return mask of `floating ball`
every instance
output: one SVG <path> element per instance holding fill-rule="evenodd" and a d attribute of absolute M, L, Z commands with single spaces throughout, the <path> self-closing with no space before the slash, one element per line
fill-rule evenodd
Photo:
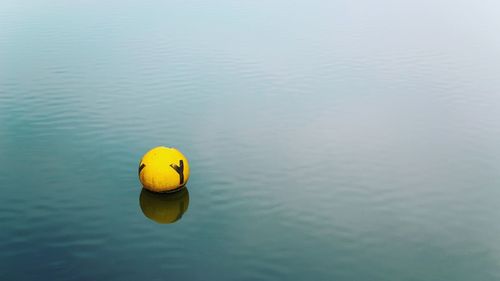
<path fill-rule="evenodd" d="M 171 193 L 154 193 L 142 188 L 139 200 L 141 209 L 144 215 L 150 219 L 158 223 L 165 224 L 172 223 L 178 221 L 187 210 L 189 203 L 189 194 L 187 188 L 182 188 L 180 191 Z"/>
<path fill-rule="evenodd" d="M 160 146 L 152 149 L 143 156 L 140 162 L 138 171 L 140 180 L 144 188 L 154 192 L 167 192 L 174 191 L 184 186 L 188 182 L 190 171 L 188 162 L 185 156 L 179 151 L 177 149 Z"/>

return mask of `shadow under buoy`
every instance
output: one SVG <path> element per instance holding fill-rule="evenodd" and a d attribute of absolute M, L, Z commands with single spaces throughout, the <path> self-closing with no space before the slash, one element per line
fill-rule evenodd
<path fill-rule="evenodd" d="M 187 211 L 189 203 L 189 194 L 187 188 L 185 187 L 175 192 L 169 193 L 155 193 L 143 188 L 140 194 L 139 200 L 141 209 L 144 215 L 148 218 L 160 224 L 168 224 L 173 223 L 182 218 L 183 214 Z"/>

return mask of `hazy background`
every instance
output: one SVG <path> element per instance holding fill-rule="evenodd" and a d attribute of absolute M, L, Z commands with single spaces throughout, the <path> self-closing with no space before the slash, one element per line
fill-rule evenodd
<path fill-rule="evenodd" d="M 0 280 L 421 280 L 500 280 L 500 4 L 496 1 L 224 1 L 60 1 L 0 2 Z M 189 208 L 174 224 L 158 224 L 144 215 L 139 204 L 141 189 L 137 176 L 139 158 L 157 144 L 177 147 L 190 159 Z M 167 211 L 178 207 L 167 203 Z"/>

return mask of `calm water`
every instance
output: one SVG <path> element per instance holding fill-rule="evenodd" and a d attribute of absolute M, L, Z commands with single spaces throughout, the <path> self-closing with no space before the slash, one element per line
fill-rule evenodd
<path fill-rule="evenodd" d="M 500 271 L 500 5 L 497 1 L 231 1 L 204 1 L 106 1 L 72 1 L 32 1 L 1 1 L 0 13 L 0 280 L 428 280 L 500 280 Z M 165 197 L 141 191 L 136 169 L 141 155 L 156 145 L 176 146 L 190 159 L 192 175 L 185 192 Z"/>

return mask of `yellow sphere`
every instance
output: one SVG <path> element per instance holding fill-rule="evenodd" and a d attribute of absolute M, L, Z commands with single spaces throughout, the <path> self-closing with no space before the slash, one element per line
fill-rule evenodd
<path fill-rule="evenodd" d="M 157 223 L 166 224 L 175 222 L 181 218 L 183 214 L 187 211 L 189 203 L 189 194 L 186 187 L 179 190 L 180 191 L 164 194 L 151 192 L 145 189 L 142 189 L 139 200 L 141 209 L 144 215 Z"/>
<path fill-rule="evenodd" d="M 189 179 L 190 171 L 188 162 L 185 156 L 181 152 L 174 148 L 169 148 L 161 146 L 152 149 L 146 153 L 140 161 L 138 173 L 139 173 L 139 178 L 144 188 L 154 192 L 168 192 L 173 191 L 185 185 Z"/>

